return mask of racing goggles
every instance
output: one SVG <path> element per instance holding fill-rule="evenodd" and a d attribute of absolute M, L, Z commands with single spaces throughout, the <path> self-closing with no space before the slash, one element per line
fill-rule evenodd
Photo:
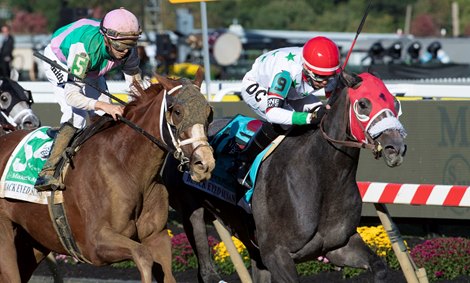
<path fill-rule="evenodd" d="M 139 30 L 134 32 L 121 32 L 111 29 L 106 28 L 102 26 L 101 25 L 101 30 L 108 38 L 115 39 L 122 39 L 122 40 L 126 39 L 130 39 L 137 40 L 140 36 L 142 32 L 142 31 L 139 27 Z"/>
<path fill-rule="evenodd" d="M 333 75 L 329 75 L 321 76 L 314 73 L 310 70 L 304 66 L 304 73 L 312 80 L 316 82 L 322 83 L 321 82 L 329 80 L 332 76 Z"/>
<path fill-rule="evenodd" d="M 124 52 L 133 48 L 136 46 L 137 42 L 136 40 L 116 40 L 109 38 L 108 39 L 108 40 L 112 48 L 119 52 Z"/>

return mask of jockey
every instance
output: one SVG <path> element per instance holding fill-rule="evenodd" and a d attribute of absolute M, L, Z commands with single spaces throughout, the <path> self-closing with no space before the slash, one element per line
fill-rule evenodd
<path fill-rule="evenodd" d="M 242 164 L 238 173 L 239 180 L 243 178 L 255 157 L 279 135 L 284 132 L 292 125 L 299 125 L 318 124 L 325 111 L 322 103 L 317 96 L 329 96 L 336 84 L 337 75 L 340 65 L 340 54 L 337 45 L 331 40 L 325 37 L 319 36 L 307 41 L 303 47 L 287 47 L 271 51 L 262 55 L 255 60 L 251 70 L 247 72 L 242 81 L 242 98 L 264 121 L 262 126 L 239 155 L 239 160 Z"/>
<path fill-rule="evenodd" d="M 54 66 L 44 62 L 45 74 L 53 86 L 55 95 L 62 112 L 61 122 L 62 126 L 56 138 L 49 158 L 40 174 L 35 187 L 39 190 L 46 190 L 53 184 L 57 185 L 58 181 L 53 176 L 56 164 L 78 128 L 85 128 L 87 116 L 109 114 L 117 121 L 117 115 L 123 115 L 123 106 L 112 104 L 110 98 L 84 82 L 97 86 L 99 89 L 108 90 L 104 75 L 111 70 L 117 69 L 122 70 L 127 83 L 131 85 L 134 80 L 142 84 L 139 60 L 136 45 L 142 31 L 135 15 L 124 8 L 119 8 L 108 12 L 101 21 L 90 19 L 81 19 L 58 29 L 53 35 L 51 41 L 44 50 L 45 56 L 56 62 L 79 79 L 74 78 Z"/>

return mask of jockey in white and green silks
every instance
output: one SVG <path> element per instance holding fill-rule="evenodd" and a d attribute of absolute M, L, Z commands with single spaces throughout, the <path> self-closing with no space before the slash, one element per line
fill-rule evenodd
<path fill-rule="evenodd" d="M 318 124 L 324 112 L 324 106 L 317 96 L 327 96 L 332 91 L 336 84 L 336 74 L 340 66 L 340 56 L 338 47 L 334 42 L 327 38 L 319 36 L 311 39 L 305 43 L 303 47 L 289 47 L 277 49 L 264 54 L 256 59 L 251 69 L 243 78 L 241 95 L 250 108 L 264 121 L 263 125 L 240 154 L 239 158 L 242 164 L 239 169 L 238 179 L 241 183 L 246 172 L 246 167 L 256 156 L 264 148 L 281 133 L 292 125 Z"/>
<path fill-rule="evenodd" d="M 335 74 L 339 67 L 339 52 L 335 43 L 324 37 L 315 37 L 307 42 L 303 47 L 290 47 L 274 50 L 264 54 L 256 59 L 250 71 L 244 76 L 242 84 L 242 96 L 245 102 L 263 119 L 271 123 L 285 125 L 303 125 L 311 123 L 311 110 L 322 104 L 316 96 L 325 96 L 325 86 L 329 92 L 334 80 Z"/>
<path fill-rule="evenodd" d="M 117 68 L 122 70 L 126 81 L 130 84 L 134 78 L 141 82 L 138 56 L 136 45 L 141 32 L 137 19 L 131 12 L 121 8 L 112 11 L 106 14 L 102 22 L 92 19 L 82 19 L 60 28 L 53 34 L 51 42 L 44 50 L 44 55 L 57 62 L 76 76 L 106 91 L 107 87 L 104 75 L 109 71 Z M 68 121 L 72 118 L 74 127 L 83 128 L 86 124 L 86 117 L 96 111 L 106 112 L 114 117 L 122 114 L 122 106 L 110 104 L 110 98 L 100 93 L 95 89 L 76 79 L 72 84 L 73 79 L 69 78 L 67 74 L 44 62 L 46 76 L 54 86 L 54 92 L 63 114 L 61 119 L 61 123 Z"/>

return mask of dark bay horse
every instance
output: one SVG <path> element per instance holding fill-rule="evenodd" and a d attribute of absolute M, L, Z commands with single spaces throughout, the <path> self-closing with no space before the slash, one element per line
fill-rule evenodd
<path fill-rule="evenodd" d="M 170 194 L 170 205 L 182 215 L 185 231 L 198 257 L 199 269 L 198 282 L 218 282 L 220 278 L 212 261 L 207 243 L 207 237 L 204 218 L 216 217 L 236 236 L 245 244 L 252 260 L 252 275 L 255 282 L 299 282 L 295 264 L 325 256 L 335 265 L 363 268 L 374 272 L 375 282 L 386 282 L 388 269 L 385 263 L 368 248 L 356 231 L 360 220 L 362 203 L 356 181 L 356 175 L 361 147 L 372 149 L 376 158 L 381 155 L 389 167 L 401 165 L 406 149 L 404 142 L 405 130 L 398 120 L 399 104 L 380 79 L 366 73 L 357 76 L 343 75 L 341 86 L 329 100 L 330 107 L 319 128 L 298 127 L 293 129 L 260 166 L 252 200 L 252 216 L 238 206 L 186 185 L 182 180 L 181 174 L 174 175 L 175 162 L 170 160 L 163 169 L 164 182 Z M 210 136 L 224 126 L 228 121 L 216 121 L 208 128 Z"/>
<path fill-rule="evenodd" d="M 175 282 L 171 269 L 171 243 L 166 227 L 168 211 L 168 195 L 157 174 L 168 151 L 162 144 L 166 143 L 184 165 L 189 167 L 192 178 L 196 181 L 202 181 L 209 178 L 215 165 L 212 150 L 207 141 L 207 129 L 212 117 L 212 109 L 200 91 L 202 72 L 198 72 L 195 82 L 186 79 L 176 80 L 158 77 L 159 83 L 153 84 L 144 91 L 140 88 L 141 95 L 125 107 L 123 117 L 139 127 L 138 131 L 121 122 L 108 122 L 105 127 L 83 143 L 75 154 L 64 180 L 63 201 L 72 236 L 83 260 L 94 265 L 104 265 L 125 260 L 133 260 L 140 272 L 142 282 L 152 283 L 152 275 L 160 282 Z M 47 205 L 2 198 L 0 202 L 0 282 L 27 282 L 40 261 L 51 251 L 63 254 L 68 254 L 53 227 Z M 27 131 L 19 130 L 0 137 L 0 173 L 4 170 L 10 155 Z"/>
<path fill-rule="evenodd" d="M 14 80 L 7 78 L 0 78 L 0 135 L 16 129 L 34 129 L 40 126 L 40 120 L 34 113 L 31 108 L 33 101 L 31 92 L 23 88 Z"/>

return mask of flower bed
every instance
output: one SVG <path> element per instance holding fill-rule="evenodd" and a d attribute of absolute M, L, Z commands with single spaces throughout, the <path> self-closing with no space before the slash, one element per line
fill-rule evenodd
<path fill-rule="evenodd" d="M 465 238 L 457 237 L 449 238 L 435 238 L 422 241 L 408 249 L 417 266 L 425 268 L 430 282 L 442 280 L 452 280 L 462 276 L 470 276 L 470 240 Z M 399 270 L 399 263 L 392 249 L 391 244 L 386 232 L 382 226 L 376 226 L 368 227 L 364 226 L 357 228 L 358 232 L 369 247 L 387 262 L 391 269 Z M 169 231 L 172 243 L 173 253 L 173 271 L 182 272 L 197 268 L 197 261 L 186 235 L 182 233 L 174 235 Z M 339 268 L 329 263 L 327 258 L 321 257 L 316 260 L 297 264 L 298 273 L 302 276 L 309 276 L 324 272 L 341 270 L 343 278 L 353 278 L 364 272 L 360 269 L 350 268 Z M 235 270 L 225 246 L 223 242 L 219 242 L 216 238 L 209 236 L 208 242 L 213 252 L 213 258 L 221 274 L 233 274 Z M 250 261 L 248 253 L 244 245 L 236 237 L 232 238 L 245 264 L 249 269 Z M 112 265 L 116 268 L 124 268 L 135 267 L 134 262 L 127 261 Z M 75 262 L 72 258 L 61 255 L 57 255 L 58 262 L 67 262 L 72 264 Z"/>

